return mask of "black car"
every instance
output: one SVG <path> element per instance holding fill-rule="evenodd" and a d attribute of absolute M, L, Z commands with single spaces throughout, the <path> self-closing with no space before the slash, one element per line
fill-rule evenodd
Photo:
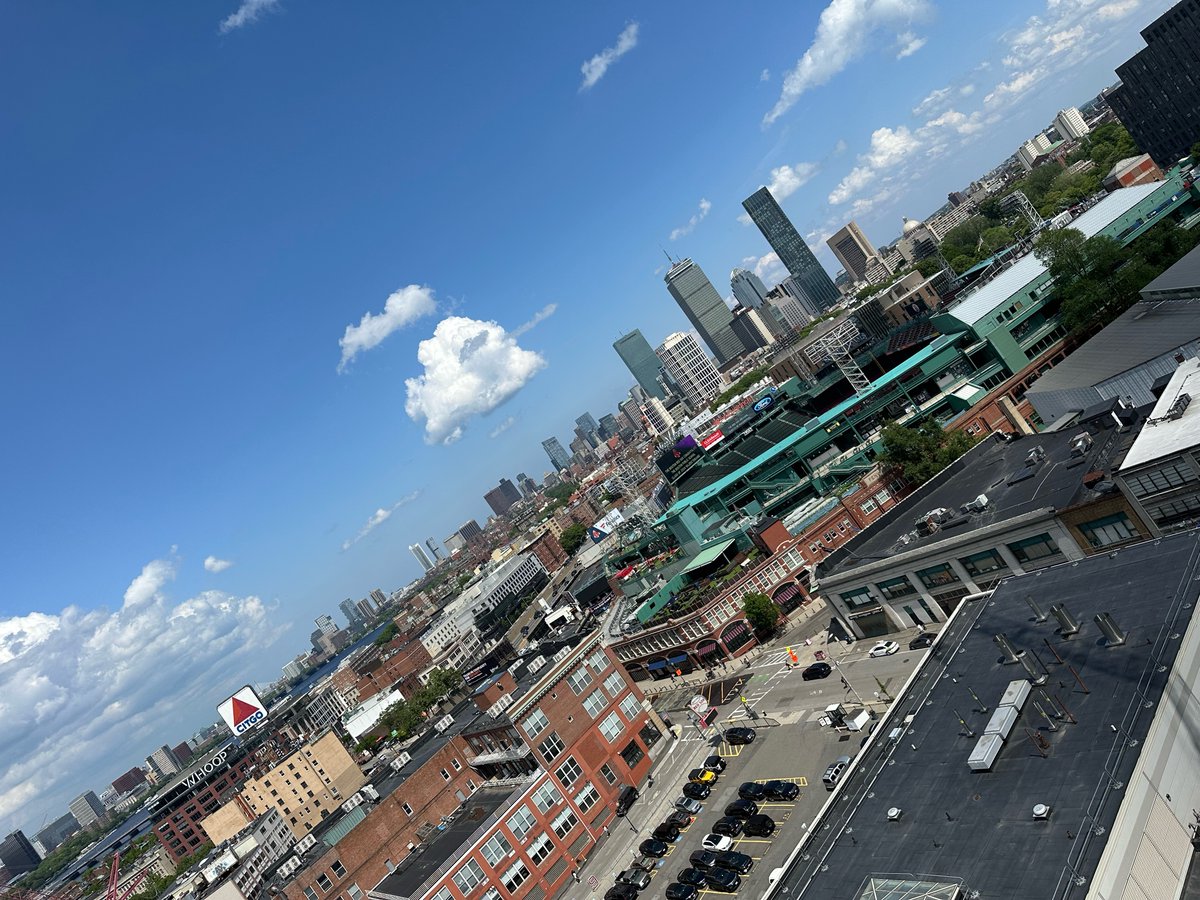
<path fill-rule="evenodd" d="M 664 820 L 662 825 L 669 825 L 681 830 L 687 828 L 693 822 L 693 817 L 689 814 L 681 810 L 673 810 Z"/>
<path fill-rule="evenodd" d="M 922 649 L 930 647 L 935 640 L 936 634 L 929 632 L 925 632 L 915 637 L 908 645 L 910 650 Z"/>
<path fill-rule="evenodd" d="M 768 837 L 772 835 L 776 829 L 776 824 L 770 816 L 763 814 L 758 814 L 746 819 L 743 825 L 743 833 L 748 836 L 763 837 Z"/>
<path fill-rule="evenodd" d="M 706 758 L 703 763 L 703 768 L 719 773 L 723 772 L 727 766 L 726 761 L 719 755 L 711 755 Z"/>
<path fill-rule="evenodd" d="M 656 827 L 652 833 L 652 837 L 657 841 L 668 843 L 672 843 L 677 840 L 680 834 L 680 829 L 676 826 L 664 823 Z"/>
<path fill-rule="evenodd" d="M 608 889 L 604 895 L 604 900 L 636 900 L 638 893 L 637 889 L 630 885 L 622 884 L 617 884 Z"/>
<path fill-rule="evenodd" d="M 692 867 L 702 871 L 713 868 L 717 863 L 717 854 L 711 851 L 699 850 L 691 853 L 689 857 L 689 862 Z"/>
<path fill-rule="evenodd" d="M 723 835 L 733 838 L 739 837 L 743 832 L 744 826 L 742 818 L 726 816 L 717 820 L 712 827 L 712 833 Z"/>
<path fill-rule="evenodd" d="M 725 739 L 730 745 L 748 744 L 753 742 L 756 737 L 756 732 L 753 728 L 745 727 L 734 727 L 725 730 Z"/>
<path fill-rule="evenodd" d="M 708 888 L 730 893 L 737 891 L 741 884 L 741 877 L 728 869 L 717 867 L 704 872 L 705 886 Z"/>
<path fill-rule="evenodd" d="M 669 885 L 665 892 L 666 900 L 694 900 L 698 895 L 698 891 L 696 887 L 691 885 L 676 882 Z"/>
<path fill-rule="evenodd" d="M 682 884 L 690 886 L 701 887 L 705 886 L 706 882 L 703 872 L 697 869 L 689 867 L 680 871 L 677 877 L 677 881 Z"/>
<path fill-rule="evenodd" d="M 770 780 L 762 784 L 766 792 L 766 796 L 771 800 L 789 802 L 795 800 L 799 794 L 799 788 L 795 783 L 779 780 Z"/>
<path fill-rule="evenodd" d="M 624 871 L 618 874 L 615 880 L 617 885 L 627 886 L 631 886 L 639 891 L 643 890 L 649 886 L 651 881 L 651 877 L 649 873 L 644 870 L 635 867 Z"/>
<path fill-rule="evenodd" d="M 638 848 L 638 852 L 645 856 L 660 858 L 666 855 L 669 850 L 669 845 L 659 840 L 648 839 L 641 842 Z"/>
<path fill-rule="evenodd" d="M 802 673 L 802 679 L 806 681 L 813 680 L 823 679 L 829 676 L 832 672 L 832 668 L 828 663 L 822 662 L 816 662 L 805 668 Z"/>
<path fill-rule="evenodd" d="M 758 804 L 751 800 L 739 799 L 727 805 L 723 815 L 745 819 L 757 814 L 759 811 Z"/>
<path fill-rule="evenodd" d="M 696 800 L 703 800 L 707 798 L 711 792 L 711 787 L 706 784 L 701 784 L 689 782 L 683 786 L 681 792 L 685 797 Z"/>
<path fill-rule="evenodd" d="M 757 802 L 766 799 L 768 793 L 766 788 L 763 784 L 756 782 L 747 782 L 741 784 L 738 789 L 738 794 L 739 798 Z"/>
<path fill-rule="evenodd" d="M 742 875 L 747 874 L 753 867 L 753 859 L 748 855 L 734 851 L 725 851 L 717 853 L 716 865 L 722 868 Z"/>
<path fill-rule="evenodd" d="M 616 810 L 616 814 L 619 818 L 625 816 L 632 804 L 639 798 L 640 794 L 636 787 L 627 785 L 622 787 L 619 793 Z"/>

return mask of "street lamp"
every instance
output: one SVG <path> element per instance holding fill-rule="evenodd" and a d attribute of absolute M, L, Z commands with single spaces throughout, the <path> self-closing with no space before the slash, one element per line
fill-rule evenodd
<path fill-rule="evenodd" d="M 838 672 L 843 684 L 856 698 L 860 705 L 866 706 L 865 702 L 861 696 L 851 684 L 839 664 L 837 659 L 830 655 L 829 659 L 833 666 Z"/>

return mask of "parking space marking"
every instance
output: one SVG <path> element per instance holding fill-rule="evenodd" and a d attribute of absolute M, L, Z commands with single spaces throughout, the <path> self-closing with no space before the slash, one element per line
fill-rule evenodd
<path fill-rule="evenodd" d="M 744 745 L 732 745 L 727 742 L 723 742 L 717 754 L 724 758 L 738 757 L 742 752 Z"/>
<path fill-rule="evenodd" d="M 737 844 L 746 843 L 761 843 L 770 844 L 774 841 L 770 839 L 760 838 L 738 838 L 736 841 Z"/>
<path fill-rule="evenodd" d="M 808 784 L 806 776 L 795 776 L 768 778 L 764 776 L 760 776 L 756 780 L 761 782 L 770 781 L 779 781 L 793 783 L 800 787 L 806 787 Z"/>

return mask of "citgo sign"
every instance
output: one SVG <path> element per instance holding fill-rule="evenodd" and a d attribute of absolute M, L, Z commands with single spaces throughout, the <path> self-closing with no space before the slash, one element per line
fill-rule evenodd
<path fill-rule="evenodd" d="M 216 708 L 234 735 L 242 735 L 265 722 L 268 717 L 265 706 L 259 698 L 251 686 L 247 685 L 222 703 Z"/>

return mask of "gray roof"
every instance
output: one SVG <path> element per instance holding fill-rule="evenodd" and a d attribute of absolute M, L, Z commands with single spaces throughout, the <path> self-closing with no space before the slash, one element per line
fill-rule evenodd
<path fill-rule="evenodd" d="M 896 742 L 877 739 L 841 785 L 839 798 L 811 825 L 814 838 L 784 877 L 790 896 L 828 900 L 859 898 L 867 878 L 903 878 L 934 884 L 962 878 L 965 896 L 996 898 L 1061 897 L 1082 898 L 1088 889 L 1075 886 L 1071 868 L 1090 885 L 1151 724 L 1155 717 L 1181 643 L 1169 636 L 1186 631 L 1193 611 L 1194 581 L 1200 572 L 1200 532 L 1191 531 L 1003 581 L 989 600 L 967 604 L 949 625 L 915 681 L 877 736 L 911 713 L 914 718 Z M 1026 678 L 1022 664 L 1003 664 L 992 637 L 1003 632 L 1035 669 L 1044 663 L 1050 675 L 1042 688 L 1034 687 L 989 772 L 971 772 L 967 761 L 1010 681 Z M 1078 635 L 1066 639 L 1055 631 L 1053 617 L 1038 625 L 1025 598 L 1029 596 L 1044 609 L 1062 602 L 1083 625 Z M 1129 638 L 1123 646 L 1108 647 L 1092 617 L 1110 611 Z M 1031 813 L 1036 803 L 1050 806 L 1049 819 L 1036 821 Z M 1075 722 L 1042 716 L 1063 705 Z M 1091 692 L 1085 693 L 1066 666 L 1072 666 Z M 902 811 L 893 821 L 887 817 L 892 807 Z"/>
<path fill-rule="evenodd" d="M 1182 295 L 1200 297 L 1200 245 L 1185 255 L 1173 265 L 1144 287 L 1141 292 L 1144 299 L 1156 299 L 1157 295 L 1166 294 L 1174 297 Z"/>

